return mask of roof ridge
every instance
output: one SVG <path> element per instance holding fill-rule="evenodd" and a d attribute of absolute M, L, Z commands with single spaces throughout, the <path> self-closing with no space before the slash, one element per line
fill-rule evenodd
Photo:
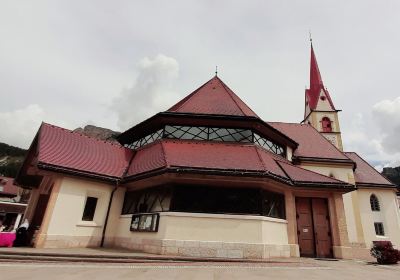
<path fill-rule="evenodd" d="M 294 182 L 288 174 L 281 165 L 282 162 L 280 160 L 276 159 L 274 159 L 274 160 L 282 171 L 287 177 L 291 182 L 293 185 L 294 183 Z"/>
<path fill-rule="evenodd" d="M 186 104 L 192 96 L 205 86 L 212 80 L 216 78 L 214 76 L 213 78 L 209 80 L 202 85 L 191 93 L 178 102 L 168 109 L 165 111 L 176 111 L 178 110 Z"/>
<path fill-rule="evenodd" d="M 166 153 L 163 141 L 160 141 L 160 143 L 162 151 L 162 156 L 164 160 L 165 165 L 168 169 L 170 166 L 168 162 Z"/>
<path fill-rule="evenodd" d="M 266 123 L 282 124 L 294 125 L 305 126 L 309 126 L 309 124 L 301 123 L 293 122 L 289 122 L 273 121 L 266 121 Z"/>
<path fill-rule="evenodd" d="M 232 97 L 236 97 L 237 98 L 244 103 L 240 98 L 240 97 L 237 96 L 234 91 L 227 86 L 222 80 L 217 77 L 217 78 L 221 83 L 225 90 L 228 94 L 229 96 L 243 114 L 244 116 L 248 116 L 247 115 L 243 110 L 241 107 L 241 105 Z M 246 106 L 254 115 L 258 116 L 250 107 L 245 104 Z"/>
<path fill-rule="evenodd" d="M 348 159 L 354 163 L 355 163 L 351 158 L 347 157 L 347 156 L 344 151 L 339 150 L 339 148 L 338 148 L 332 143 L 327 139 L 315 128 L 311 125 L 307 125 L 316 131 L 320 136 L 340 153 L 342 154 Z"/>
<path fill-rule="evenodd" d="M 217 78 L 221 83 L 224 89 L 228 95 L 229 97 L 236 105 L 245 117 L 246 115 L 242 108 L 241 107 L 236 101 L 233 97 L 231 93 L 229 91 L 229 90 L 233 92 L 232 93 L 234 93 L 222 80 L 217 77 Z"/>
<path fill-rule="evenodd" d="M 126 149 L 126 147 L 125 147 L 118 142 L 117 142 L 118 144 L 109 141 L 98 139 L 99 138 L 89 136 L 72 130 L 61 127 L 51 124 L 44 122 L 43 123 L 43 124 L 49 127 L 50 127 L 74 134 L 87 138 L 94 141 L 100 142 L 114 146 L 119 148 Z"/>
<path fill-rule="evenodd" d="M 266 166 L 260 154 L 259 153 L 259 152 L 257 148 L 255 144 L 254 146 L 253 146 L 260 161 L 263 168 L 263 170 L 267 170 Z"/>

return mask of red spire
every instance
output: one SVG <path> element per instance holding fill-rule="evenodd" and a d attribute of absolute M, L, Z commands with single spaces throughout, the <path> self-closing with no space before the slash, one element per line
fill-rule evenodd
<path fill-rule="evenodd" d="M 328 91 L 324 86 L 315 55 L 312 43 L 311 44 L 311 48 L 310 71 L 310 88 L 306 90 L 306 99 L 308 103 L 308 105 L 311 110 L 315 110 L 319 101 L 321 91 L 323 91 L 324 92 L 332 110 L 335 110 L 335 107 L 331 99 L 330 95 Z"/>
<path fill-rule="evenodd" d="M 311 44 L 311 52 L 310 71 L 310 89 L 319 89 L 324 88 L 323 83 L 319 69 L 317 62 L 316 57 L 314 52 L 312 42 Z"/>

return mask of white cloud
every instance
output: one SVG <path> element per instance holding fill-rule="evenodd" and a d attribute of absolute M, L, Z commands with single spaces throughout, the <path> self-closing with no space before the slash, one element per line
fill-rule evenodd
<path fill-rule="evenodd" d="M 133 86 L 122 91 L 120 95 L 113 100 L 112 109 L 118 114 L 118 127 L 123 130 L 130 128 L 135 124 L 144 120 L 157 112 L 166 110 L 170 106 L 176 101 L 178 97 L 173 88 L 173 83 L 177 78 L 179 74 L 179 63 L 173 58 L 160 54 L 153 58 L 144 57 L 138 65 L 138 73 L 136 81 Z"/>
<path fill-rule="evenodd" d="M 0 112 L 0 142 L 8 143 L 19 147 L 24 148 L 28 148 L 45 115 L 43 109 L 39 105 L 35 104 L 31 104 L 24 108 L 12 111 L 6 112 Z"/>
<path fill-rule="evenodd" d="M 384 149 L 387 153 L 400 153 L 400 97 L 398 97 L 393 100 L 383 100 L 374 105 L 372 113 L 374 119 L 379 126 L 380 130 L 382 134 L 382 145 Z"/>

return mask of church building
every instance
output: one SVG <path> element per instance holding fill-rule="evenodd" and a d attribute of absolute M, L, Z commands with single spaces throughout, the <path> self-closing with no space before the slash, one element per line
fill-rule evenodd
<path fill-rule="evenodd" d="M 302 123 L 267 122 L 263 120 L 250 108 L 218 77 L 214 77 L 166 111 L 157 114 L 125 131 L 117 137 L 117 142 L 103 141 L 46 123 L 42 124 L 30 147 L 27 157 L 16 179 L 19 185 L 31 189 L 32 194 L 24 216 L 31 222 L 30 235 L 32 246 L 40 248 L 97 247 L 113 247 L 158 254 L 181 256 L 257 259 L 274 257 L 369 258 L 369 250 L 374 240 L 390 240 L 396 247 L 400 248 L 400 216 L 395 186 L 380 174 L 356 153 L 344 151 L 337 110 L 330 94 L 323 83 L 314 52 L 311 45 L 310 88 L 305 91 L 305 114 Z"/>

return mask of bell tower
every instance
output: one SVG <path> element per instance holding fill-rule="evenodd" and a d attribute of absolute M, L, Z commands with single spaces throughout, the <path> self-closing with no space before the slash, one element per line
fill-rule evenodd
<path fill-rule="evenodd" d="M 310 88 L 305 90 L 305 113 L 303 123 L 310 124 L 334 145 L 340 150 L 343 151 L 343 146 L 341 136 L 338 114 L 341 110 L 337 110 L 334 105 L 328 91 L 324 86 L 318 66 L 312 43 L 311 41 L 310 79 Z"/>

